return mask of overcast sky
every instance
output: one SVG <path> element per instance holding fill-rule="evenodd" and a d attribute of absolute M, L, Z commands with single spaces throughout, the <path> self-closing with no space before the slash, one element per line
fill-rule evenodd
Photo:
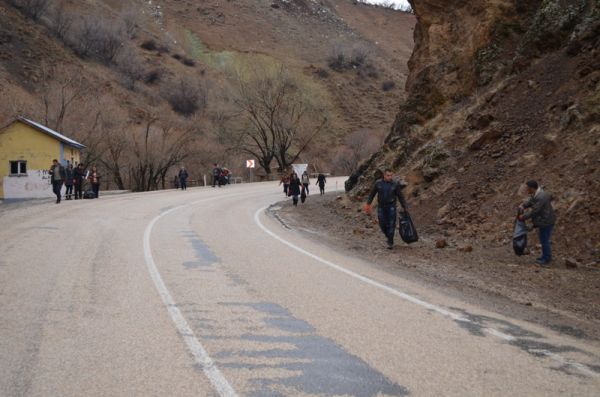
<path fill-rule="evenodd" d="M 390 1 L 394 3 L 398 6 L 409 6 L 408 1 L 404 0 L 362 0 L 366 3 L 377 4 L 386 4 L 390 2 Z"/>

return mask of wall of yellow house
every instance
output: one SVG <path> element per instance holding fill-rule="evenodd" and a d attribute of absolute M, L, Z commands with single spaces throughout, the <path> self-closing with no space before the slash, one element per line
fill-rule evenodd
<path fill-rule="evenodd" d="M 53 159 L 72 161 L 77 164 L 80 160 L 80 150 L 70 146 L 64 145 L 58 140 L 19 121 L 16 121 L 0 132 L 0 199 L 10 199 L 31 198 L 52 197 L 52 191 L 47 171 L 50 167 Z M 23 160 L 27 162 L 27 176 L 10 176 L 10 161 Z M 63 156 L 61 156 L 61 145 Z"/>

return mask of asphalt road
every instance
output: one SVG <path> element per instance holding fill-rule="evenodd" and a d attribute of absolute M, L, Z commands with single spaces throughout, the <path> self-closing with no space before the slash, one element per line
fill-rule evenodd
<path fill-rule="evenodd" d="M 336 251 L 287 227 L 264 208 L 284 198 L 276 184 L 268 183 L 114 196 L 70 203 L 8 206 L 0 210 L 0 396 L 359 396 L 600 396 L 600 342 L 566 336 L 538 326 L 497 315 L 452 298 L 428 286 L 393 276 L 376 265 Z"/>

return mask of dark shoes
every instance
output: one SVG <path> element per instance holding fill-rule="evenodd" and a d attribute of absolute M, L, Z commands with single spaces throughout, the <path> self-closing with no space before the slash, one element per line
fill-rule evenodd
<path fill-rule="evenodd" d="M 388 241 L 387 244 L 387 249 L 391 250 L 392 248 L 393 250 L 394 243 L 392 241 Z"/>
<path fill-rule="evenodd" d="M 550 261 L 547 261 L 541 258 L 538 258 L 535 263 L 542 267 L 547 268 L 551 267 L 550 266 Z"/>

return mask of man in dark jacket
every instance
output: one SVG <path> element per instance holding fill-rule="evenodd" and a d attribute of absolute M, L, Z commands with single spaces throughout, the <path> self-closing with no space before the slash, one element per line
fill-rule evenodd
<path fill-rule="evenodd" d="M 216 162 L 212 171 L 213 182 L 212 186 L 213 188 L 218 184 L 219 187 L 221 187 L 221 178 L 222 170 L 218 165 Z"/>
<path fill-rule="evenodd" d="M 540 243 L 542 247 L 542 256 L 535 262 L 542 266 L 546 266 L 552 261 L 551 242 L 551 238 L 556 218 L 551 202 L 552 200 L 552 195 L 546 192 L 539 186 L 538 182 L 531 180 L 526 183 L 528 192 L 531 196 L 526 202 L 521 205 L 522 210 L 531 209 L 518 217 L 523 221 L 530 219 L 532 220 L 534 227 L 538 228 Z"/>
<path fill-rule="evenodd" d="M 379 225 L 382 231 L 387 238 L 388 250 L 393 248 L 396 223 L 397 213 L 397 202 L 399 199 L 404 212 L 409 208 L 402 192 L 403 187 L 399 182 L 394 180 L 392 170 L 386 169 L 383 176 L 383 179 L 379 179 L 375 184 L 370 193 L 365 207 L 365 212 L 369 214 L 371 211 L 371 204 L 377 194 L 378 200 L 378 213 Z"/>
<path fill-rule="evenodd" d="M 49 172 L 51 176 L 51 180 L 53 188 L 53 191 L 57 198 L 56 202 L 58 205 L 61 201 L 61 191 L 64 181 L 65 183 L 66 174 L 64 168 L 55 158 Z"/>
<path fill-rule="evenodd" d="M 186 167 L 181 167 L 181 168 L 178 174 L 179 180 L 179 184 L 182 190 L 186 190 L 187 188 L 187 180 L 189 176 L 187 170 L 184 168 Z"/>
<path fill-rule="evenodd" d="M 73 179 L 75 191 L 75 200 L 82 199 L 83 197 L 82 188 L 83 190 L 83 182 L 85 178 L 85 169 L 83 164 L 79 163 L 77 167 L 73 170 Z"/>

